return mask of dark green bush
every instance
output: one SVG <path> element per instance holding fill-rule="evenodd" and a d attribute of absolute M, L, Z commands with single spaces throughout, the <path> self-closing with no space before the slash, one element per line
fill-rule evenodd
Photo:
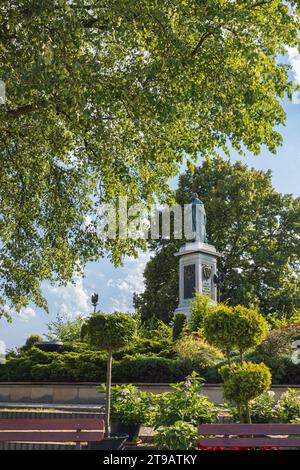
<path fill-rule="evenodd" d="M 205 377 L 205 369 L 200 368 L 198 363 L 188 359 L 168 359 L 156 356 L 140 356 L 133 358 L 126 358 L 114 365 L 113 378 L 114 382 L 153 383 L 164 383 L 177 382 L 185 379 L 185 377 L 195 371 Z"/>
<path fill-rule="evenodd" d="M 185 314 L 181 313 L 177 313 L 174 318 L 173 327 L 173 341 L 175 341 L 180 338 L 185 326 L 187 325 L 187 319 Z"/>
<path fill-rule="evenodd" d="M 86 323 L 88 336 L 90 344 L 100 349 L 104 349 L 108 351 L 115 351 L 125 346 L 133 341 L 136 331 L 136 321 L 127 314 L 116 313 L 114 314 L 95 314 L 90 317 Z"/>
<path fill-rule="evenodd" d="M 84 381 L 99 382 L 105 380 L 107 353 L 86 349 L 75 351 L 69 350 L 56 353 L 44 352 L 34 347 L 28 351 L 24 351 L 19 354 L 8 354 L 6 364 L 0 365 L 0 381 L 41 381 L 50 382 L 51 380 L 77 382 Z M 221 383 L 221 378 L 219 372 L 220 367 L 225 364 L 225 361 L 204 368 L 200 366 L 199 362 L 188 359 L 173 359 L 171 351 L 166 351 L 170 354 L 169 358 L 158 355 L 144 355 L 129 357 L 121 357 L 114 361 L 113 381 L 118 382 L 147 382 L 151 383 L 158 382 L 163 383 L 181 381 L 195 369 L 208 383 Z M 255 353 L 247 354 L 247 359 L 257 363 L 263 362 L 270 368 L 273 375 L 273 383 L 298 384 L 300 380 L 300 365 L 293 364 L 289 357 L 279 358 L 264 357 Z M 239 358 L 233 357 L 231 361 L 235 362 Z"/>
<path fill-rule="evenodd" d="M 0 367 L 0 381 L 44 381 L 48 382 L 53 381 L 98 381 L 104 380 L 106 368 L 106 354 L 95 351 L 89 351 L 82 353 L 69 352 L 65 353 L 47 353 L 34 348 L 24 353 L 10 358 L 4 365 Z"/>
<path fill-rule="evenodd" d="M 158 339 L 146 338 L 142 337 L 142 338 L 138 337 L 129 345 L 119 350 L 114 353 L 114 359 L 119 360 L 129 356 L 133 357 L 137 355 L 159 355 L 168 348 L 170 351 L 167 351 L 170 355 L 172 343 L 168 338 L 164 339 Z"/>
<path fill-rule="evenodd" d="M 116 382 L 153 382 L 153 378 L 157 382 L 163 382 L 167 383 L 173 380 L 173 361 L 165 358 L 157 357 L 140 356 L 135 358 L 126 358 L 116 364 L 115 364 L 113 372 L 113 380 Z"/>
<path fill-rule="evenodd" d="M 270 368 L 272 375 L 272 383 L 276 384 L 280 384 L 295 385 L 300 383 L 300 364 L 294 364 L 292 361 L 290 356 L 282 356 L 270 355 L 262 354 L 257 352 L 253 352 L 247 355 L 247 359 L 253 362 L 258 363 L 263 362 Z"/>

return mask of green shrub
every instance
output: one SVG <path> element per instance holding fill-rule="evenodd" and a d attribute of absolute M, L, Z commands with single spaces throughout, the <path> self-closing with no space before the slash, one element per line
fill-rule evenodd
<path fill-rule="evenodd" d="M 247 355 L 247 359 L 253 362 L 258 363 L 263 362 L 270 368 L 272 375 L 272 383 L 277 384 L 291 384 L 291 385 L 300 383 L 300 364 L 293 363 L 290 356 L 272 355 L 267 355 L 259 353 L 255 351 Z"/>
<path fill-rule="evenodd" d="M 24 350 L 28 350 L 32 348 L 36 342 L 40 342 L 44 340 L 43 339 L 40 335 L 30 335 L 26 340 L 25 345 L 21 348 Z"/>
<path fill-rule="evenodd" d="M 100 349 L 115 351 L 129 344 L 134 338 L 136 331 L 136 323 L 134 319 L 128 315 L 116 313 L 117 314 L 95 314 L 90 317 L 86 324 L 90 343 L 94 346 Z"/>
<path fill-rule="evenodd" d="M 274 410 L 277 421 L 283 423 L 289 423 L 294 422 L 300 420 L 300 401 L 299 392 L 293 389 L 289 389 L 283 393 L 278 402 L 275 406 Z"/>
<path fill-rule="evenodd" d="M 229 360 L 231 351 L 237 348 L 240 354 L 240 358 L 242 362 L 244 352 L 249 349 L 257 345 L 265 338 L 267 331 L 267 322 L 259 313 L 254 310 L 244 308 L 243 306 L 229 307 L 220 303 L 204 320 L 204 335 L 210 343 L 225 351 Z"/>
<path fill-rule="evenodd" d="M 188 422 L 180 421 L 176 421 L 172 426 L 164 427 L 160 427 L 157 431 L 154 439 L 154 443 L 157 448 L 164 450 L 191 450 L 195 448 L 198 437 L 198 431 L 197 427 L 192 424 Z"/>
<path fill-rule="evenodd" d="M 250 416 L 249 401 L 254 399 L 269 389 L 271 382 L 271 374 L 269 369 L 264 363 L 258 364 L 247 362 L 237 363 L 230 365 L 223 366 L 220 370 L 220 373 L 224 381 L 222 385 L 224 398 L 230 402 L 238 406 L 241 422 L 245 419 L 250 423 Z"/>
<path fill-rule="evenodd" d="M 235 330 L 235 316 L 231 307 L 229 307 L 223 304 L 219 304 L 209 315 L 205 317 L 203 324 L 203 328 L 204 334 L 209 343 L 225 351 L 228 358 L 230 353 L 235 346 L 233 340 L 234 338 L 233 333 Z"/>
<path fill-rule="evenodd" d="M 114 353 L 114 359 L 119 360 L 129 356 L 133 357 L 137 355 L 160 355 L 164 351 L 169 349 L 168 354 L 171 354 L 173 342 L 168 339 L 154 339 L 142 337 L 136 337 L 132 343 Z"/>
<path fill-rule="evenodd" d="M 98 382 L 105 379 L 107 354 L 95 351 L 86 351 L 81 353 L 69 352 L 60 353 L 52 352 L 45 352 L 35 348 L 31 349 L 16 356 L 10 357 L 6 364 L 0 367 L 0 380 L 5 381 L 42 381 L 44 382 L 57 381 L 61 382 L 66 381 L 74 382 L 81 381 L 89 381 Z"/>
<path fill-rule="evenodd" d="M 256 351 L 263 356 L 274 357 L 278 358 L 283 356 L 287 356 L 291 357 L 293 351 L 292 348 L 292 344 L 295 339 L 300 338 L 300 323 L 289 325 L 283 328 L 277 329 L 269 332 L 265 340 L 261 344 L 257 346 Z"/>
<path fill-rule="evenodd" d="M 264 393 L 252 400 L 251 400 L 249 404 L 251 419 L 253 423 L 270 423 L 275 421 L 275 416 L 274 409 L 276 402 L 274 396 L 274 392 L 268 392 Z"/>
<path fill-rule="evenodd" d="M 201 293 L 197 291 L 191 305 L 191 313 L 190 326 L 193 331 L 197 331 L 203 328 L 204 320 L 208 314 L 214 310 L 215 306 L 212 302 L 210 297 L 206 295 L 202 295 Z"/>
<path fill-rule="evenodd" d="M 217 416 L 217 410 L 212 402 L 211 403 L 203 393 L 203 380 L 194 372 L 186 380 L 175 385 L 171 385 L 173 392 L 168 392 L 158 395 L 152 395 L 152 399 L 154 404 L 152 415 L 151 423 L 156 429 L 162 426 L 170 426 L 181 420 L 197 425 L 204 423 L 210 423 L 215 421 Z"/>
<path fill-rule="evenodd" d="M 181 336 L 187 323 L 186 315 L 182 313 L 177 313 L 174 318 L 173 327 L 173 341 L 174 341 L 178 340 Z"/>
<path fill-rule="evenodd" d="M 274 397 L 274 392 L 268 392 L 261 395 L 250 402 L 249 405 L 252 422 L 257 423 L 269 423 L 273 422 L 286 423 L 295 423 L 300 420 L 300 401 L 299 392 L 293 389 L 289 389 L 283 393 L 277 403 Z"/>
<path fill-rule="evenodd" d="M 200 367 L 206 367 L 215 363 L 223 359 L 223 355 L 221 351 L 207 343 L 206 341 L 197 334 L 186 334 L 176 342 L 174 349 L 178 357 L 182 359 L 190 359 L 198 363 Z"/>
<path fill-rule="evenodd" d="M 175 361 L 157 356 L 150 357 L 146 356 L 139 356 L 134 358 L 126 358 L 116 364 L 113 371 L 113 380 L 123 382 L 137 382 L 135 383 L 144 382 L 161 382 L 165 383 L 172 382 L 174 378 Z M 185 370 L 181 373 L 184 374 Z"/>
<path fill-rule="evenodd" d="M 244 352 L 260 344 L 265 338 L 267 334 L 268 325 L 264 317 L 259 313 L 255 310 L 246 308 L 240 305 L 233 307 L 234 314 L 236 317 L 236 323 L 234 333 L 234 341 L 240 353 L 241 359 Z"/>
<path fill-rule="evenodd" d="M 111 417 L 113 421 L 118 421 L 125 424 L 147 424 L 150 403 L 148 393 L 140 391 L 136 387 L 131 384 L 127 384 L 125 385 L 116 385 L 111 387 Z M 106 387 L 102 385 L 101 390 L 106 391 Z"/>

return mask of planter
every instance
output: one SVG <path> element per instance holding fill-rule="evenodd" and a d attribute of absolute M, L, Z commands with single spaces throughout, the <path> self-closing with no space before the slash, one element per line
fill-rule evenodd
<path fill-rule="evenodd" d="M 141 425 L 139 424 L 134 423 L 130 423 L 126 424 L 119 421 L 116 421 L 111 423 L 111 429 L 113 433 L 122 434 L 127 434 L 128 436 L 128 441 L 131 442 L 135 441 L 138 437 Z"/>
<path fill-rule="evenodd" d="M 60 341 L 43 341 L 41 342 L 36 342 L 35 341 L 34 346 L 41 350 L 45 352 L 59 352 L 62 348 L 63 347 L 63 343 Z"/>
<path fill-rule="evenodd" d="M 98 442 L 89 443 L 87 447 L 87 450 L 124 450 L 125 445 L 128 438 L 128 434 L 121 434 L 111 433 L 110 437 L 108 438 L 104 438 L 102 441 Z"/>

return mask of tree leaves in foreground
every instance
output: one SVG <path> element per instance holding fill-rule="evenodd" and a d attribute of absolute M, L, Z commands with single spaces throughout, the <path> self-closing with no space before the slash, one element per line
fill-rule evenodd
<path fill-rule="evenodd" d="M 300 305 L 300 199 L 276 192 L 272 186 L 270 172 L 259 171 L 248 167 L 240 162 L 232 163 L 219 157 L 205 162 L 193 174 L 189 171 L 180 176 L 177 200 L 180 204 L 189 203 L 193 192 L 197 192 L 200 198 L 204 202 L 207 215 L 208 242 L 215 246 L 222 255 L 218 261 L 218 269 L 225 274 L 225 281 L 221 291 L 221 299 L 231 305 L 241 304 L 248 307 L 256 308 L 266 315 L 273 314 L 291 316 Z M 145 283 L 145 292 L 134 297 L 135 307 L 141 312 L 142 320 L 148 323 L 160 319 L 167 323 L 172 319 L 174 311 L 178 304 L 178 258 L 173 255 L 184 241 L 172 239 L 150 244 L 155 253 L 146 266 L 144 273 Z"/>
<path fill-rule="evenodd" d="M 279 100 L 286 94 L 291 95 L 294 85 L 289 81 L 287 68 L 278 58 L 290 46 L 298 46 L 299 19 L 295 1 L 226 1 L 112 0 L 2 0 L 0 8 L 0 77 L 6 84 L 7 102 L 0 106 L 0 178 L 1 302 L 18 309 L 30 301 L 47 308 L 39 287 L 42 280 L 66 282 L 88 260 L 96 260 L 108 251 L 115 263 L 119 263 L 123 254 L 134 254 L 142 242 L 120 239 L 103 242 L 95 236 L 96 211 L 101 203 L 114 200 L 118 195 L 128 195 L 130 202 L 151 200 L 155 193 L 161 200 L 168 194 L 167 179 L 176 174 L 184 155 L 210 155 L 218 146 L 226 149 L 229 144 L 239 151 L 242 146 L 258 154 L 263 143 L 273 152 L 282 139 L 274 128 L 286 119 Z"/>

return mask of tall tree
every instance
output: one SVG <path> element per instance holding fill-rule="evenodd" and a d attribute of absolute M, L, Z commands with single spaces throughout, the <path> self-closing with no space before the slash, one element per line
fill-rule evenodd
<path fill-rule="evenodd" d="M 210 243 L 216 246 L 222 255 L 218 262 L 219 271 L 225 273 L 225 282 L 221 292 L 222 299 L 233 305 L 239 304 L 260 309 L 266 315 L 276 312 L 284 312 L 287 316 L 293 313 L 295 308 L 300 308 L 300 198 L 296 198 L 276 192 L 272 186 L 271 173 L 248 168 L 240 162 L 232 163 L 219 157 L 204 161 L 201 167 L 197 168 L 194 173 L 188 171 L 180 177 L 176 199 L 180 204 L 189 203 L 193 192 L 197 192 L 200 198 L 204 202 L 207 215 L 207 229 Z M 174 255 L 183 240 L 162 240 L 150 244 L 156 255 L 147 264 L 144 274 L 145 280 L 145 291 L 134 299 L 135 307 L 141 312 L 143 320 L 147 322 L 156 318 L 169 322 L 178 303 L 178 260 Z"/>
<path fill-rule="evenodd" d="M 130 202 L 149 201 L 155 194 L 162 199 L 168 194 L 167 179 L 176 173 L 184 155 L 189 154 L 191 159 L 213 153 L 217 147 L 227 148 L 228 144 L 239 150 L 244 146 L 257 154 L 264 143 L 273 152 L 282 139 L 274 127 L 286 119 L 279 100 L 287 93 L 290 97 L 294 87 L 288 77 L 288 68 L 277 59 L 290 46 L 298 46 L 299 18 L 296 1 L 214 0 L 198 1 L 138 0 L 2 0 L 0 7 L 0 78 L 6 83 L 7 101 L 0 108 L 0 156 L 1 162 L 0 185 L 0 251 L 1 302 L 19 308 L 30 300 L 46 308 L 39 285 L 44 279 L 65 282 L 88 260 L 94 260 L 108 251 L 116 264 L 124 254 L 134 254 L 142 242 L 126 239 L 102 241 L 96 236 L 94 227 L 98 220 L 97 209 L 101 203 L 114 200 L 120 195 L 127 195 Z"/>

